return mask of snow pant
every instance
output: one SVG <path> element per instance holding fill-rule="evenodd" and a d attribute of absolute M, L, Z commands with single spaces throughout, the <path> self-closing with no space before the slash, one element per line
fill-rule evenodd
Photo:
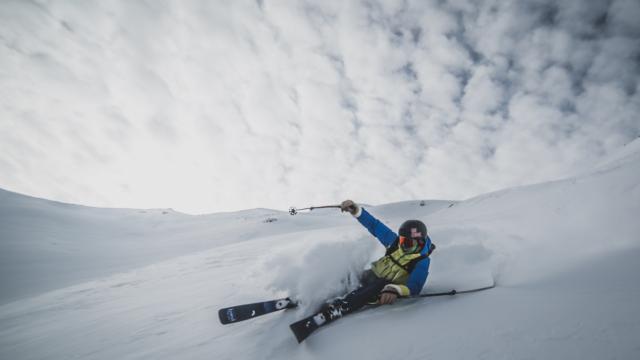
<path fill-rule="evenodd" d="M 362 274 L 359 287 L 346 295 L 342 298 L 334 301 L 333 305 L 339 305 L 342 310 L 342 315 L 357 310 L 370 303 L 377 301 L 378 296 L 385 285 L 389 284 L 390 281 L 377 277 L 370 269 Z"/>

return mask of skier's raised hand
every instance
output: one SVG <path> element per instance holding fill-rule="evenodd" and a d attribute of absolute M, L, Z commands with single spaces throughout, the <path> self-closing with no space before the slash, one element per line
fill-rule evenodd
<path fill-rule="evenodd" d="M 346 200 L 342 202 L 340 207 L 342 212 L 348 212 L 355 216 L 359 211 L 360 210 L 359 205 L 354 202 L 351 200 Z"/>

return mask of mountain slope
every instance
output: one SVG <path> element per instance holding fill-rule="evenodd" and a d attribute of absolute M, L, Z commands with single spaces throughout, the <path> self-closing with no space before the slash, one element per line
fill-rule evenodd
<path fill-rule="evenodd" d="M 265 209 L 259 209 L 230 213 L 196 216 L 179 213 L 169 209 L 103 209 L 62 203 L 25 196 L 0 189 L 0 282 L 3 288 L 0 297 L 1 304 L 116 273 L 126 271 L 178 256 L 204 250 L 229 242 L 236 242 L 276 233 L 305 230 L 325 226 L 322 219 L 305 217 L 292 220 L 287 213 Z"/>
<path fill-rule="evenodd" d="M 481 286 L 496 280 L 497 288 L 485 292 L 420 300 L 404 300 L 394 305 L 357 313 L 322 330 L 299 346 L 286 326 L 307 313 L 325 299 L 349 290 L 357 273 L 384 250 L 351 216 L 325 211 L 292 217 L 276 214 L 278 221 L 266 223 L 263 211 L 192 218 L 156 233 L 170 242 L 190 232 L 213 239 L 206 250 L 189 249 L 162 261 L 145 262 L 146 253 L 140 252 L 140 267 L 121 273 L 105 271 L 101 277 L 0 306 L 0 357 L 10 359 L 142 359 L 212 359 L 343 359 L 364 358 L 371 359 L 566 358 L 571 359 L 640 358 L 640 285 L 635 277 L 640 270 L 640 225 L 636 219 L 640 209 L 640 141 L 635 141 L 607 162 L 599 165 L 591 172 L 564 180 L 496 192 L 461 202 L 427 202 L 421 207 L 418 201 L 366 207 L 393 228 L 409 217 L 424 219 L 438 248 L 432 257 L 432 266 L 425 292 Z M 227 326 L 217 323 L 217 308 L 285 294 L 296 296 L 302 300 L 301 308 Z M 144 228 L 149 225 L 132 216 L 126 221 Z M 1 213 L 17 214 L 9 206 Z M 131 210 L 105 210 L 120 214 Z M 20 226 L 11 233 L 21 234 Z"/>

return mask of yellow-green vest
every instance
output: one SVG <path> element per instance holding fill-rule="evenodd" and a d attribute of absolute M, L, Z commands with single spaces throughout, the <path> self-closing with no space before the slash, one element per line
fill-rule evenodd
<path fill-rule="evenodd" d="M 376 261 L 372 265 L 372 270 L 379 278 L 383 278 L 395 284 L 406 284 L 409 277 L 412 265 L 415 265 L 417 259 L 422 259 L 426 256 L 419 253 L 405 253 L 400 246 L 395 250 Z"/>

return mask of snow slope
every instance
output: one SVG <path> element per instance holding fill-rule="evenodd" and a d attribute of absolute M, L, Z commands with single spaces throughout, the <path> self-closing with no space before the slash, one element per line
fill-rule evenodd
<path fill-rule="evenodd" d="M 351 217 L 328 209 L 292 217 L 282 211 L 258 210 L 196 217 L 160 210 L 94 209 L 39 200 L 7 192 L 0 193 L 1 297 L 18 300 L 0 305 L 0 359 L 329 359 L 470 359 L 635 359 L 640 358 L 640 260 L 640 141 L 635 141 L 606 162 L 595 166 L 591 172 L 560 181 L 500 191 L 460 202 L 416 201 L 366 207 L 393 228 L 409 217 L 424 219 L 438 248 L 432 257 L 431 273 L 424 292 L 481 286 L 497 281 L 496 289 L 452 297 L 409 300 L 355 314 L 323 329 L 299 346 L 287 327 L 326 299 L 354 287 L 353 278 L 369 262 L 384 251 Z M 300 297 L 303 305 L 297 309 L 227 326 L 218 324 L 217 308 L 270 298 L 285 294 Z"/>
<path fill-rule="evenodd" d="M 208 249 L 225 243 L 232 239 L 236 242 L 267 235 L 306 230 L 324 226 L 322 221 L 305 218 L 289 219 L 289 215 L 278 211 L 262 209 L 212 215 L 192 216 L 176 212 L 170 209 L 103 209 L 67 204 L 28 197 L 0 189 L 0 282 L 3 290 L 0 294 L 0 304 L 14 300 L 139 267 L 186 254 Z M 267 223 L 269 219 L 278 221 Z"/>

